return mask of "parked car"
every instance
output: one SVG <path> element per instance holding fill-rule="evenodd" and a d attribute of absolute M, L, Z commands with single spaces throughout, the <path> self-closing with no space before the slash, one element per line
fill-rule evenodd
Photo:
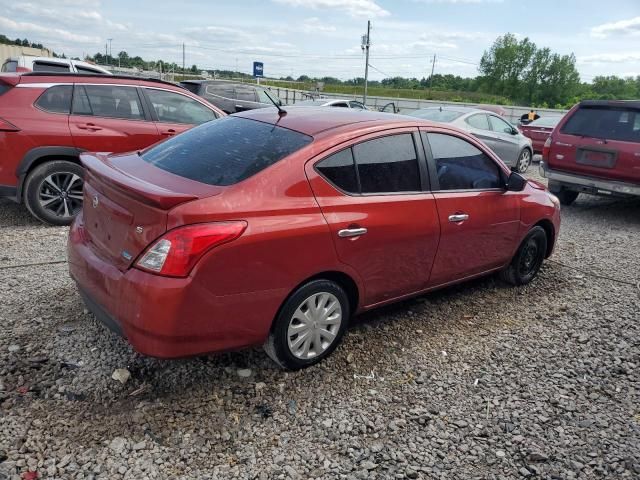
<path fill-rule="evenodd" d="M 119 152 L 138 150 L 196 125 L 223 116 L 223 112 L 199 97 L 173 84 L 165 82 L 124 77 L 84 74 L 60 74 L 38 73 L 12 74 L 0 74 L 0 190 L 0 195 L 24 204 L 35 217 L 46 223 L 57 225 L 67 225 L 82 207 L 83 172 L 78 155 L 84 151 Z"/>
<path fill-rule="evenodd" d="M 9 57 L 2 65 L 1 72 L 32 72 L 71 73 L 111 75 L 111 72 L 97 65 L 83 61 L 59 58 L 27 56 Z"/>
<path fill-rule="evenodd" d="M 553 249 L 560 222 L 559 201 L 540 184 L 510 172 L 501 160 L 481 142 L 459 129 L 398 115 L 333 108 L 291 107 L 283 114 L 274 108 L 248 111 L 202 125 L 141 152 L 117 155 L 83 153 L 81 159 L 86 169 L 85 206 L 70 228 L 68 249 L 70 273 L 89 309 L 103 322 L 126 337 L 136 350 L 146 355 L 173 358 L 264 344 L 267 353 L 280 365 L 293 370 L 308 366 L 328 356 L 338 345 L 352 314 L 496 271 L 510 284 L 521 285 L 530 282 Z"/>
<path fill-rule="evenodd" d="M 549 179 L 549 189 L 555 193 L 566 206 L 572 204 L 581 192 L 598 195 L 621 196 L 640 196 L 640 101 L 583 101 L 571 109 L 546 140 L 543 151 L 543 161 L 540 165 L 540 174 Z"/>
<path fill-rule="evenodd" d="M 188 80 L 180 82 L 181 86 L 195 94 L 200 96 L 219 108 L 228 114 L 259 108 L 272 107 L 273 103 L 269 98 L 265 92 L 267 88 L 253 84 L 248 84 L 219 80 Z M 269 90 L 269 95 L 280 105 L 284 105 L 273 91 Z"/>
<path fill-rule="evenodd" d="M 541 154 L 543 150 L 544 144 L 551 133 L 561 119 L 561 116 L 552 116 L 548 117 L 542 117 L 525 125 L 520 125 L 518 128 L 523 135 L 531 139 L 534 154 Z"/>
<path fill-rule="evenodd" d="M 350 108 L 358 110 L 369 110 L 363 103 L 356 100 L 332 99 L 316 99 L 314 100 L 307 100 L 296 102 L 295 106 L 324 106 L 333 107 Z"/>
<path fill-rule="evenodd" d="M 433 107 L 416 110 L 407 114 L 408 115 L 428 120 L 449 124 L 467 131 L 484 142 L 490 148 L 510 167 L 514 168 L 518 173 L 525 173 L 532 162 L 533 150 L 531 140 L 523 135 L 512 125 L 503 118 L 486 110 L 461 107 Z"/>

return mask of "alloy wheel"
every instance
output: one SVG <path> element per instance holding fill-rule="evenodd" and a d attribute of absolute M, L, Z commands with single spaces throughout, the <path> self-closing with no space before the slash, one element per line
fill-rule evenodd
<path fill-rule="evenodd" d="M 530 165 L 531 161 L 531 154 L 529 150 L 525 148 L 521 153 L 518 162 L 517 168 L 519 173 L 523 173 L 527 170 Z"/>
<path fill-rule="evenodd" d="M 336 296 L 327 292 L 321 292 L 312 295 L 303 301 L 295 311 L 289 323 L 287 331 L 287 341 L 290 352 L 297 358 L 305 360 L 319 356 L 332 345 L 338 334 L 342 321 L 342 310 L 340 302 Z"/>
<path fill-rule="evenodd" d="M 46 176 L 40 185 L 38 193 L 38 201 L 41 207 L 62 218 L 69 218 L 74 216 L 79 212 L 82 207 L 83 193 L 83 181 L 80 176 L 71 172 L 58 172 Z"/>

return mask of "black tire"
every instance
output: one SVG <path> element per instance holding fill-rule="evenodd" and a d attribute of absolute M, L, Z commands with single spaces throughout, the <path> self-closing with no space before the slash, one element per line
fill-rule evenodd
<path fill-rule="evenodd" d="M 519 286 L 527 284 L 535 278 L 541 266 L 546 254 L 548 240 L 545 230 L 539 226 L 534 226 L 525 237 L 508 267 L 501 271 L 499 275 L 502 280 L 512 285 Z"/>
<path fill-rule="evenodd" d="M 549 188 L 550 192 L 557 196 L 561 204 L 565 206 L 569 206 L 578 198 L 579 192 L 571 190 L 560 184 L 553 182 L 549 182 Z"/>
<path fill-rule="evenodd" d="M 296 290 L 284 303 L 273 324 L 268 338 L 264 345 L 265 352 L 282 368 L 290 370 L 297 370 L 308 367 L 319 362 L 331 354 L 340 342 L 349 322 L 351 312 L 348 297 L 343 288 L 333 281 L 320 279 L 308 282 Z M 323 338 L 315 337 L 313 333 L 300 336 L 296 332 L 291 338 L 289 328 L 308 328 L 297 319 L 296 312 L 303 311 L 307 302 L 316 302 L 325 298 L 334 299 L 339 303 L 340 319 L 339 325 L 331 325 L 326 327 L 325 332 L 334 335 L 333 339 L 324 346 Z M 310 338 L 309 342 L 303 340 L 301 346 L 302 351 L 308 342 L 307 355 L 313 355 L 302 358 L 293 351 L 290 342 L 295 343 L 301 338 Z M 320 339 L 319 346 L 315 346 L 316 338 Z M 317 328 L 315 320 L 311 328 Z M 329 306 L 334 304 L 326 302 Z M 314 351 L 310 351 L 313 345 Z M 327 318 L 327 322 L 331 319 Z"/>
<path fill-rule="evenodd" d="M 532 162 L 533 158 L 532 151 L 528 148 L 524 148 L 520 153 L 518 157 L 516 165 L 516 169 L 518 173 L 523 174 L 527 171 Z"/>
<path fill-rule="evenodd" d="M 81 165 L 65 160 L 53 160 L 42 164 L 33 169 L 28 175 L 24 185 L 24 202 L 31 214 L 36 218 L 44 223 L 58 226 L 69 225 L 82 208 L 83 172 Z M 68 186 L 65 179 L 73 182 Z"/>

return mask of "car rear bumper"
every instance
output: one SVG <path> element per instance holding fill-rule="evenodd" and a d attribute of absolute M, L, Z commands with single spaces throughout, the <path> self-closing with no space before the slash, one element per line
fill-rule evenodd
<path fill-rule="evenodd" d="M 624 196 L 640 196 L 640 185 L 593 177 L 574 174 L 551 169 L 544 162 L 540 162 L 539 169 L 539 174 L 553 182 L 561 183 L 562 185 L 574 190 L 587 193 Z"/>
<path fill-rule="evenodd" d="M 139 353 L 160 358 L 176 358 L 214 352 L 233 350 L 262 343 L 266 340 L 273 318 L 287 293 L 279 290 L 271 290 L 218 296 L 206 286 L 194 281 L 194 277 L 180 278 L 168 278 L 150 274 L 134 268 L 122 271 L 98 256 L 89 242 L 83 238 L 82 215 L 71 226 L 68 247 L 69 272 L 75 282 L 88 309 L 105 325 L 125 338 Z"/>

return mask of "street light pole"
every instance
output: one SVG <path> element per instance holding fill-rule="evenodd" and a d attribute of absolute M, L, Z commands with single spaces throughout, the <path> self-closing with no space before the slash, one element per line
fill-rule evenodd
<path fill-rule="evenodd" d="M 366 35 L 363 35 L 361 48 L 366 52 L 365 73 L 364 87 L 363 104 L 367 105 L 366 104 L 367 99 L 368 81 L 369 54 L 370 44 L 370 33 L 371 23 L 372 22 L 368 21 L 367 26 L 367 31 Z"/>

